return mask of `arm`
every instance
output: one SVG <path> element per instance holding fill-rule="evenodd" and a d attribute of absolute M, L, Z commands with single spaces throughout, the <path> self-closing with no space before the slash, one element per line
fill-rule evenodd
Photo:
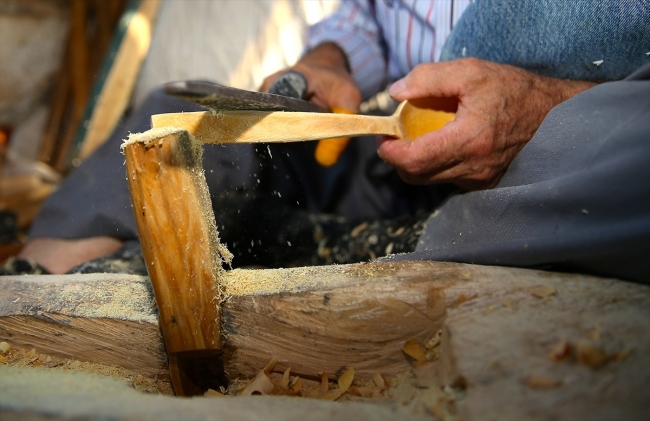
<path fill-rule="evenodd" d="M 266 78 L 261 88 L 265 92 L 281 74 L 291 69 L 299 71 L 306 76 L 309 87 L 308 97 L 311 101 L 330 108 L 334 106 L 351 110 L 358 110 L 362 97 L 368 97 L 375 93 L 385 85 L 387 78 L 387 68 L 384 56 L 379 28 L 375 19 L 372 3 L 367 0 L 344 0 L 338 10 L 333 15 L 310 28 L 307 53 L 290 69 L 285 69 Z"/>
<path fill-rule="evenodd" d="M 281 75 L 289 70 L 295 70 L 301 73 L 307 78 L 308 86 L 307 99 L 326 108 L 338 107 L 353 110 L 358 110 L 361 100 L 361 95 L 354 79 L 348 70 L 349 66 L 344 52 L 335 44 L 331 42 L 326 42 L 309 51 L 293 66 L 289 69 L 284 69 L 266 78 L 260 90 L 267 91 L 274 81 Z"/>
<path fill-rule="evenodd" d="M 440 63 L 419 65 L 404 78 L 392 85 L 389 92 L 398 101 L 427 97 L 458 97 L 459 104 L 455 120 L 438 131 L 427 134 L 411 142 L 400 140 L 383 140 L 378 145 L 379 156 L 388 163 L 397 167 L 399 174 L 406 182 L 415 184 L 453 183 L 467 190 L 491 188 L 496 185 L 512 160 L 532 137 L 548 113 L 554 106 L 595 85 L 591 82 L 561 80 L 540 76 L 512 66 L 471 58 Z"/>

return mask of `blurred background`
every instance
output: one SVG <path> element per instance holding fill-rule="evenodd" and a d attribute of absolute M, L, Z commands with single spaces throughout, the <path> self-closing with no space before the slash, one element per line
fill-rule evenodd
<path fill-rule="evenodd" d="M 234 87 L 255 90 L 267 75 L 294 63 L 303 52 L 305 28 L 334 12 L 339 0 L 0 0 L 0 262 L 18 253 L 24 243 L 30 224 L 44 200 L 70 172 L 108 138 L 119 121 L 145 98 L 149 91 L 166 82 L 184 79 L 206 79 Z"/>

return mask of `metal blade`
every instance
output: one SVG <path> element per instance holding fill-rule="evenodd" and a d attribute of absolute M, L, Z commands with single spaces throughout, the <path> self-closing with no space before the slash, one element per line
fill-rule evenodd
<path fill-rule="evenodd" d="M 226 110 L 232 111 L 236 110 L 265 111 L 287 111 L 310 112 L 327 112 L 322 107 L 307 101 L 273 94 L 247 91 L 204 81 L 180 81 L 164 84 L 163 89 L 165 93 L 197 104 L 215 111 Z"/>

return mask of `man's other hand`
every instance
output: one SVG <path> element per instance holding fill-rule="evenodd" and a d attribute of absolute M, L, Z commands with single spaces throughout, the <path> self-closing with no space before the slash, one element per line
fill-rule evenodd
<path fill-rule="evenodd" d="M 532 137 L 549 111 L 557 104 L 594 85 L 590 82 L 560 80 L 536 75 L 516 67 L 495 63 L 473 58 L 468 58 L 448 62 L 418 65 L 405 77 L 392 85 L 388 93 L 398 101 L 429 97 L 456 97 L 459 102 L 455 120 L 437 131 L 426 134 L 411 142 L 398 139 L 380 141 L 378 147 L 379 156 L 388 163 L 396 167 L 402 179 L 411 184 L 453 183 L 467 190 L 478 190 L 495 186 L 513 159 Z"/>
<path fill-rule="evenodd" d="M 298 71 L 304 75 L 308 83 L 308 89 L 306 99 L 328 109 L 335 107 L 342 108 L 353 111 L 358 111 L 361 100 L 361 94 L 349 70 L 345 53 L 334 43 L 326 42 L 309 51 L 291 68 L 282 70 L 266 78 L 259 91 L 267 92 L 275 80 L 283 74 L 290 70 Z"/>

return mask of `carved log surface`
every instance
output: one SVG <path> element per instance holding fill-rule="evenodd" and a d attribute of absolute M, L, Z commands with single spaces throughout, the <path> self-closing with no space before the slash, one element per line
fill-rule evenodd
<path fill-rule="evenodd" d="M 231 377 L 249 377 L 273 357 L 278 358 L 278 371 L 289 367 L 297 374 L 317 377 L 319 372 L 327 372 L 332 378 L 343 367 L 354 367 L 359 378 L 371 378 L 376 371 L 388 376 L 407 371 L 409 366 L 401 351 L 403 344 L 412 337 L 424 342 L 434 336 L 442 326 L 446 309 L 446 289 L 456 284 L 462 275 L 456 270 L 435 270 L 431 264 L 423 262 L 411 262 L 407 264 L 395 263 L 368 264 L 284 270 L 268 270 L 263 273 L 247 273 L 251 278 L 237 276 L 237 270 L 224 280 L 226 291 L 236 287 L 245 290 L 255 290 L 242 286 L 248 282 L 252 285 L 266 284 L 266 276 L 281 279 L 278 290 L 269 289 L 263 294 L 238 292 L 224 305 L 225 367 Z M 293 284 L 294 293 L 285 293 L 286 284 Z"/>
<path fill-rule="evenodd" d="M 445 263 L 408 262 L 254 271 L 227 271 L 223 284 L 232 296 L 223 304 L 226 368 L 232 375 L 249 375 L 263 367 L 273 355 L 279 358 L 277 370 L 291 365 L 292 371 L 310 374 L 326 371 L 333 376 L 341 365 L 352 365 L 360 375 L 377 371 L 383 374 L 399 368 L 402 352 L 397 347 L 406 337 L 426 338 L 442 325 L 444 334 L 438 369 L 443 382 L 454 383 L 461 377 L 468 387 L 456 404 L 464 419 L 569 419 L 577 417 L 595 419 L 643 419 L 650 409 L 650 288 L 643 285 L 595 277 L 517 269 Z M 106 338 L 102 330 L 108 317 L 125 332 L 137 325 L 140 332 L 157 330 L 146 277 L 104 274 L 95 275 L 3 277 L 0 281 L 0 338 L 18 347 L 32 347 L 39 342 L 81 360 L 99 362 L 105 357 L 85 342 L 92 336 Z M 575 355 L 579 342 L 586 341 L 603 351 L 606 358 L 601 367 L 591 367 Z M 152 366 L 165 366 L 161 335 L 124 334 L 138 337 L 143 346 L 158 350 Z M 550 351 L 564 338 L 574 348 L 570 356 L 560 361 L 549 360 Z M 117 343 L 112 352 L 120 356 L 120 366 L 132 362 L 136 344 L 125 346 Z M 78 343 L 56 333 L 63 327 L 51 320 L 68 320 Z M 47 330 L 30 331 L 35 322 L 53 326 Z M 37 352 L 49 353 L 37 345 Z"/>
<path fill-rule="evenodd" d="M 457 404 L 464 420 L 535 420 L 540 419 L 645 420 L 650 411 L 650 287 L 614 280 L 566 275 L 565 280 L 560 277 L 540 278 L 541 287 L 525 282 L 504 282 L 502 289 L 485 294 L 482 283 L 477 283 L 475 292 L 467 295 L 471 299 L 448 313 L 445 323 L 446 368 L 451 374 L 446 380 L 453 381 L 454 376 L 462 376 L 467 384 L 466 396 Z M 562 343 L 568 344 L 567 355 L 557 355 Z"/>

